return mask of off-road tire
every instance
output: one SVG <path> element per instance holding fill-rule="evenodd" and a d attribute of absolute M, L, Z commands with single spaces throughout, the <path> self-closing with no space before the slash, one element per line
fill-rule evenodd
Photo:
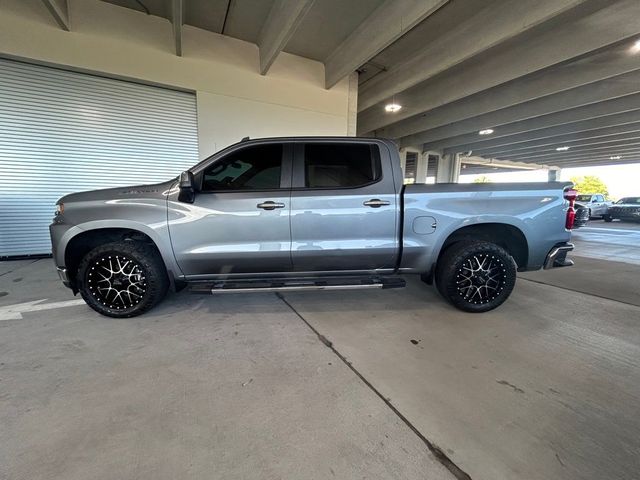
<path fill-rule="evenodd" d="M 91 308 L 103 315 L 118 318 L 126 318 L 141 315 L 159 303 L 166 295 L 169 285 L 166 269 L 160 255 L 154 247 L 144 243 L 133 241 L 119 241 L 96 247 L 84 256 L 79 266 L 77 274 L 77 285 L 82 297 Z"/>
<path fill-rule="evenodd" d="M 513 257 L 503 248 L 493 243 L 484 241 L 465 241 L 452 244 L 443 253 L 437 264 L 435 278 L 437 288 L 443 297 L 458 309 L 468 312 L 479 313 L 489 311 L 498 307 L 508 298 L 515 286 L 517 267 Z M 478 268 L 477 274 L 471 270 Z"/>
<path fill-rule="evenodd" d="M 608 223 L 609 223 L 613 221 L 613 218 L 609 215 L 603 215 L 603 220 Z"/>

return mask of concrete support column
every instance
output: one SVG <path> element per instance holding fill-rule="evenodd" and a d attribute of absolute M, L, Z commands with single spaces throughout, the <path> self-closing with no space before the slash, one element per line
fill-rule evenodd
<path fill-rule="evenodd" d="M 559 181 L 561 169 L 551 169 L 549 170 L 548 171 L 548 181 L 551 182 Z"/>
<path fill-rule="evenodd" d="M 404 176 L 406 161 L 406 157 L 407 149 L 405 148 L 400 148 L 399 151 L 399 155 L 401 164 L 401 168 Z"/>
<path fill-rule="evenodd" d="M 416 176 L 416 183 L 426 183 L 427 176 L 428 162 L 428 153 L 421 153 L 418 157 L 418 162 Z"/>
<path fill-rule="evenodd" d="M 349 76 L 348 95 L 347 129 L 347 136 L 356 136 L 357 107 L 358 97 L 358 72 L 354 72 Z"/>
<path fill-rule="evenodd" d="M 440 155 L 439 159 L 436 179 L 436 183 L 458 183 L 459 179 L 461 163 L 460 161 L 459 154 Z"/>

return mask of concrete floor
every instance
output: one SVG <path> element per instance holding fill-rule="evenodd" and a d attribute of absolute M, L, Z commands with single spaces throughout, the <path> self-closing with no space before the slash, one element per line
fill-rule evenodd
<path fill-rule="evenodd" d="M 102 318 L 83 305 L 20 313 L 23 318 L 13 319 L 17 304 L 47 298 L 45 305 L 72 299 L 69 291 L 59 286 L 51 260 L 2 263 L 0 310 L 0 480 L 72 479 L 318 479 L 335 478 L 454 479 L 447 469 L 435 459 L 423 441 L 315 335 L 283 301 L 271 293 L 217 298 L 176 294 L 146 316 L 125 320 Z"/>
<path fill-rule="evenodd" d="M 575 230 L 573 236 L 578 252 L 583 256 L 606 260 L 615 260 L 640 266 L 640 224 L 636 223 L 615 221 L 608 223 L 601 220 L 591 220 L 587 226 Z"/>
<path fill-rule="evenodd" d="M 412 279 L 404 290 L 298 293 L 284 295 L 286 302 L 272 294 L 214 297 L 173 295 L 157 309 L 136 319 L 118 320 L 97 316 L 84 305 L 61 303 L 75 299 L 56 280 L 50 260 L 0 263 L 0 479 L 173 478 L 455 478 L 434 456 L 423 439 L 437 447 L 473 479 L 636 479 L 640 470 L 640 311 L 639 301 L 640 266 L 577 256 L 576 267 L 523 274 L 511 299 L 496 311 L 480 315 L 463 314 L 446 305 L 430 288 Z M 578 249 L 600 242 L 607 233 L 584 230 L 577 235 Z M 330 349 L 309 326 L 331 343 Z"/>

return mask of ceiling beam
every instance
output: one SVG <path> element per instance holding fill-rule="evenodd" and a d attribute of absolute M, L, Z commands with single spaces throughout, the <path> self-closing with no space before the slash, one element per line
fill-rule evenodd
<path fill-rule="evenodd" d="M 560 169 L 569 168 L 575 168 L 593 166 L 611 166 L 629 164 L 640 163 L 640 152 L 638 152 L 628 158 L 614 161 L 604 158 L 596 157 L 585 159 L 578 161 L 564 163 L 559 165 Z"/>
<path fill-rule="evenodd" d="M 276 0 L 272 6 L 265 22 L 262 27 L 258 40 L 260 63 L 260 74 L 265 75 L 279 54 L 285 47 L 287 43 L 293 35 L 307 13 L 313 4 L 315 0 Z"/>
<path fill-rule="evenodd" d="M 69 14 L 68 0 L 42 0 L 45 6 L 53 17 L 56 22 L 62 29 L 66 31 L 70 31 Z"/>
<path fill-rule="evenodd" d="M 530 117 L 530 113 L 537 115 L 559 110 L 548 103 L 529 103 L 525 111 L 519 110 L 506 110 L 512 107 L 583 86 L 591 85 L 597 87 L 600 93 L 594 90 L 584 102 L 574 95 L 565 102 L 573 102 L 574 106 L 623 95 L 622 90 L 626 88 L 628 94 L 638 90 L 635 76 L 627 77 L 622 76 L 638 69 L 637 57 L 628 54 L 629 43 L 625 41 L 615 46 L 571 62 L 553 67 L 518 80 L 501 85 L 434 109 L 421 115 L 404 120 L 376 131 L 377 136 L 392 138 L 400 138 L 454 124 L 457 130 L 452 133 L 422 141 L 418 140 L 416 145 L 439 139 L 461 134 Z M 616 88 L 619 93 L 610 95 L 607 91 L 609 87 Z M 597 82 L 611 81 L 600 89 Z M 585 88 L 581 93 L 592 92 L 592 88 Z M 629 83 L 633 86 L 623 87 L 623 83 Z M 569 103 L 563 108 L 570 108 Z"/>
<path fill-rule="evenodd" d="M 617 160 L 612 160 L 607 156 L 590 156 L 577 160 L 573 160 L 562 162 L 556 161 L 556 165 L 561 169 L 568 168 L 573 168 L 589 166 L 604 166 L 636 163 L 640 163 L 640 150 L 628 155 L 628 157 Z"/>
<path fill-rule="evenodd" d="M 446 33 L 427 43 L 408 59 L 401 63 L 390 67 L 363 84 L 359 92 L 359 111 L 363 111 L 379 102 L 389 99 L 396 93 L 403 91 L 477 54 L 511 38 L 585 1 L 586 0 L 500 0 L 496 2 L 486 2 L 482 9 L 462 19 Z M 436 22 L 437 13 L 430 21 Z"/>
<path fill-rule="evenodd" d="M 175 54 L 178 56 L 182 56 L 182 35 L 184 19 L 184 0 L 171 0 L 171 20 L 173 29 L 173 33 L 175 49 Z"/>
<path fill-rule="evenodd" d="M 378 7 L 328 56 L 325 62 L 325 87 L 330 88 L 343 78 L 349 75 L 372 58 L 447 2 L 449 0 L 387 0 Z"/>
<path fill-rule="evenodd" d="M 608 126 L 614 122 L 621 123 L 627 123 L 637 120 L 636 113 L 630 113 L 621 119 L 615 118 L 605 118 L 601 120 L 595 120 L 601 117 L 606 117 L 633 111 L 640 109 L 640 94 L 633 94 L 600 102 L 525 119 L 496 127 L 494 132 L 487 141 L 491 141 L 515 134 L 520 134 L 519 138 L 514 136 L 511 140 L 528 139 L 527 132 L 561 126 L 567 124 L 582 122 L 586 122 L 569 131 L 576 131 L 580 128 L 585 129 Z M 477 130 L 466 134 L 425 143 L 423 148 L 434 149 L 439 149 L 455 147 L 460 148 L 464 151 L 468 151 L 464 146 L 484 141 Z M 399 145 L 404 146 L 406 138 L 401 140 Z"/>
<path fill-rule="evenodd" d="M 493 167 L 495 166 L 504 168 L 528 170 L 537 169 L 553 169 L 558 167 L 553 165 L 519 162 L 516 161 L 502 160 L 491 158 L 485 158 L 477 156 L 468 156 L 470 157 L 461 156 L 460 159 L 461 163 L 472 165 L 479 165 Z"/>
<path fill-rule="evenodd" d="M 427 143 L 443 143 L 447 146 L 471 142 L 478 140 L 478 132 L 483 129 L 490 128 L 495 129 L 491 139 L 515 132 L 507 125 L 526 125 L 522 123 L 518 123 L 563 111 L 574 110 L 585 108 L 617 98 L 628 97 L 634 94 L 640 94 L 640 69 L 613 78 L 584 85 L 482 115 L 468 118 L 459 122 L 434 128 L 427 131 L 400 138 L 400 144 L 405 145 Z M 624 111 L 629 109 L 620 102 L 619 111 Z"/>
<path fill-rule="evenodd" d="M 487 140 L 476 133 L 444 140 L 457 145 L 444 148 L 445 152 L 450 153 L 466 152 L 471 150 L 476 151 L 481 151 L 494 148 L 509 147 L 517 148 L 521 145 L 535 145 L 555 141 L 553 137 L 577 135 L 589 136 L 593 130 L 596 136 L 599 130 L 607 128 L 625 130 L 627 124 L 632 124 L 640 120 L 640 106 L 633 110 L 633 104 L 622 108 L 632 108 L 632 110 L 592 117 L 588 117 L 584 120 L 579 120 L 592 113 L 585 109 L 580 112 L 573 111 L 576 115 L 572 118 L 570 113 L 561 115 L 551 115 L 536 122 L 537 118 L 523 122 L 519 125 L 513 125 L 503 126 L 510 131 L 505 132 L 493 139 Z M 531 128 L 529 127 L 543 125 L 547 120 L 552 126 L 541 128 Z M 558 124 L 553 122 L 561 121 L 567 118 L 574 121 Z M 522 129 L 516 133 L 508 133 L 519 128 Z M 611 102 L 620 104 L 625 103 L 621 100 Z M 637 100 L 636 105 L 640 105 L 640 94 Z M 460 144 L 461 140 L 469 142 Z"/>
<path fill-rule="evenodd" d="M 571 146 L 575 144 L 591 144 L 600 142 L 613 141 L 632 136 L 640 137 L 640 121 L 636 122 L 623 125 L 591 130 L 563 135 L 559 135 L 515 144 L 504 145 L 493 148 L 476 149 L 472 152 L 482 156 L 490 156 L 494 155 L 524 153 L 538 151 L 546 147 L 554 146 Z M 636 112 L 637 118 L 640 119 L 640 112 Z M 445 154 L 454 152 L 449 152 L 445 149 Z"/>
<path fill-rule="evenodd" d="M 626 154 L 640 151 L 640 140 L 634 144 L 628 144 L 616 147 L 610 146 L 588 149 L 581 151 L 556 152 L 540 155 L 518 156 L 504 156 L 492 157 L 497 159 L 506 160 L 528 162 L 536 162 L 555 163 L 570 160 L 581 160 L 579 159 L 595 156 L 599 156 L 608 158 L 618 156 L 624 157 Z"/>
<path fill-rule="evenodd" d="M 480 156 L 494 158 L 508 158 L 514 160 L 521 158 L 533 156 L 548 156 L 562 154 L 579 154 L 586 151 L 598 151 L 608 149 L 616 150 L 640 143 L 640 135 L 636 132 L 632 132 L 619 137 L 608 140 L 596 140 L 590 143 L 570 144 L 565 145 L 559 144 L 545 147 L 537 150 L 509 152 L 489 153 L 482 154 L 477 152 Z M 569 147 L 568 151 L 556 151 L 562 147 Z"/>
<path fill-rule="evenodd" d="M 432 109 L 580 56 L 626 39 L 630 41 L 640 32 L 640 3 L 636 0 L 590 0 L 556 17 L 468 60 L 425 82 L 416 85 L 396 96 L 403 109 L 393 115 L 384 115 L 382 105 L 378 104 L 361 113 L 359 123 L 361 132 L 371 132 L 403 119 L 422 114 Z M 582 83 L 579 78 L 574 78 L 573 86 Z"/>

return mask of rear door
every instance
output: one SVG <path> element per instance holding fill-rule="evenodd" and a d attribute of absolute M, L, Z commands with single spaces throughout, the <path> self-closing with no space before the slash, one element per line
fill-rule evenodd
<path fill-rule="evenodd" d="M 294 171 L 291 198 L 291 224 L 292 246 L 291 253 L 294 270 L 299 272 L 338 271 L 365 271 L 393 269 L 397 260 L 398 248 L 398 199 L 392 174 L 388 150 L 375 142 L 355 141 L 319 140 L 297 143 L 294 150 Z"/>
<path fill-rule="evenodd" d="M 178 202 L 176 193 L 169 198 L 169 227 L 176 260 L 185 275 L 193 278 L 201 276 L 255 273 L 286 272 L 291 270 L 290 245 L 291 237 L 289 224 L 292 144 L 270 142 L 263 144 L 240 146 L 207 165 L 195 177 L 201 180 L 201 188 L 196 194 L 194 204 Z"/>

